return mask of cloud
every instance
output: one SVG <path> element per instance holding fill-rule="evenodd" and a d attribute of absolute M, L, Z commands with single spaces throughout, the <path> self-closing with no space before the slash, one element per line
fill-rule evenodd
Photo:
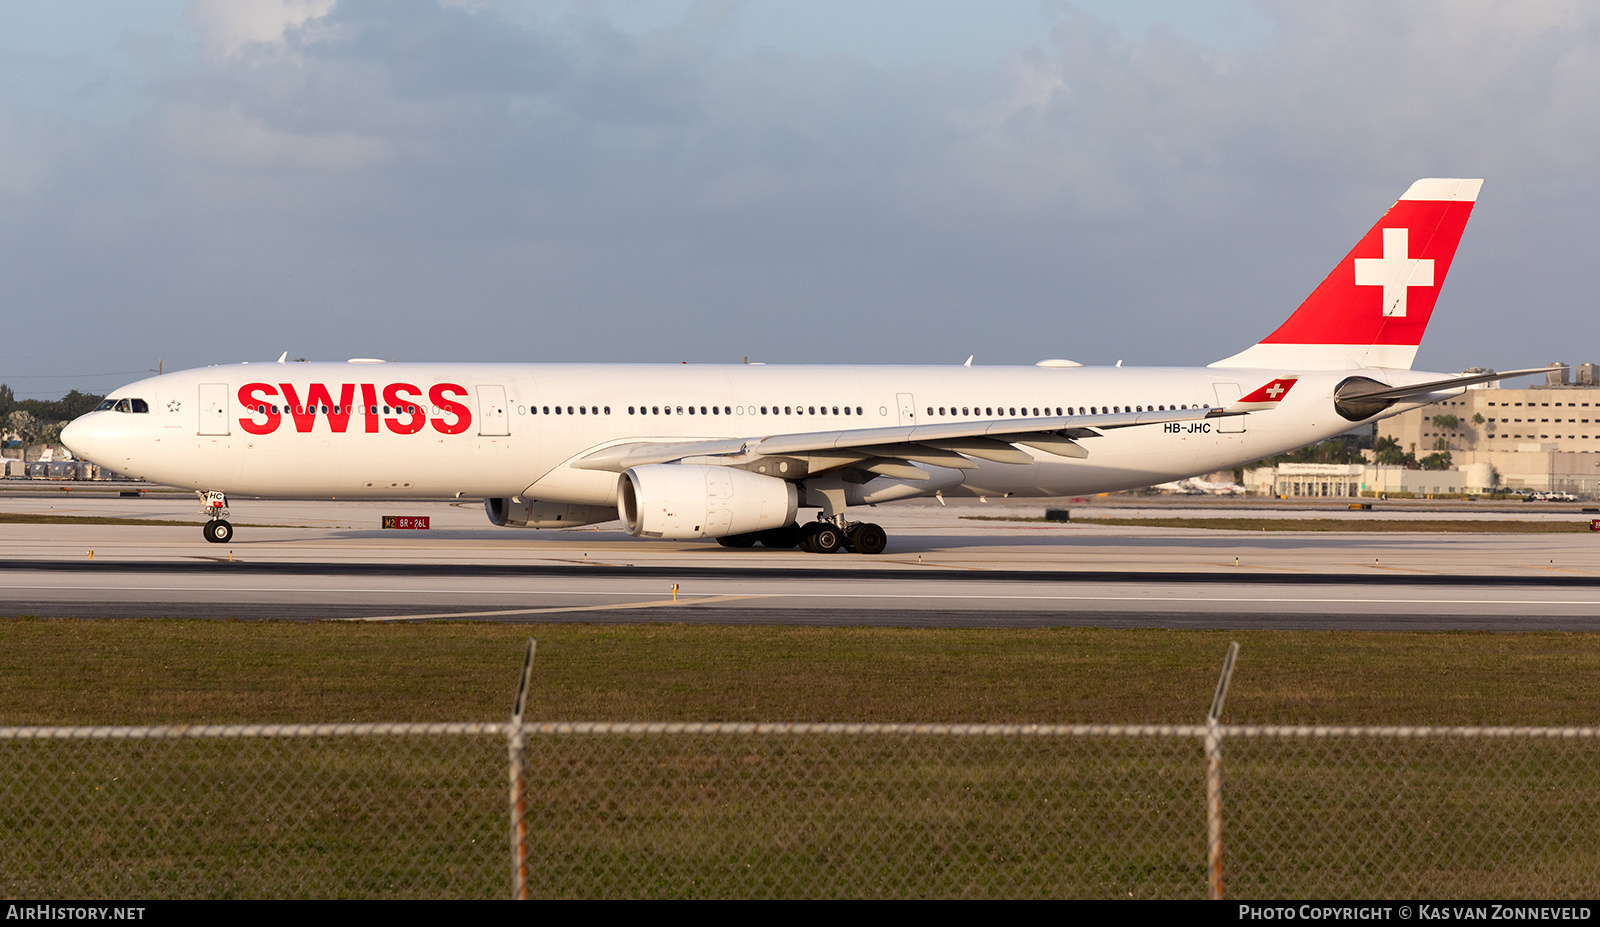
<path fill-rule="evenodd" d="M 621 31 L 595 6 L 574 4 L 542 18 L 513 18 L 500 3 L 343 2 L 193 3 L 189 15 L 209 54 L 146 76 L 144 108 L 123 126 L 81 133 L 0 108 L 0 158 L 19 165 L 0 224 L 0 271 L 28 306 L 143 313 L 151 327 L 103 348 L 214 363 L 218 345 L 256 346 L 261 318 L 299 354 L 477 359 L 889 361 L 1033 361 L 1038 354 L 1095 362 L 1200 363 L 1231 353 L 1275 327 L 1403 188 L 1419 176 L 1486 176 L 1488 183 L 1421 360 L 1442 367 L 1525 363 L 1600 334 L 1588 305 L 1600 202 L 1600 10 L 1581 3 L 1520 6 L 1470 2 L 1261 4 L 1272 38 L 1226 55 L 1162 26 L 1132 37 L 1068 6 L 1049 32 L 990 70 L 925 63 L 891 67 L 847 55 L 728 49 L 739 7 L 707 4 L 666 27 Z M 1498 333 L 1514 307 L 1538 307 L 1538 322 Z M 188 336 L 201 320 L 220 334 L 202 343 Z"/>
<path fill-rule="evenodd" d="M 78 140 L 71 127 L 45 115 L 0 103 L 0 209 L 4 208 L 6 199 L 24 200 L 37 196 L 56 178 L 60 158 L 75 148 Z"/>
<path fill-rule="evenodd" d="M 336 0 L 190 0 L 186 14 L 195 31 L 210 54 L 220 58 L 234 58 L 253 46 L 281 46 L 289 32 L 327 15 L 334 7 Z"/>
<path fill-rule="evenodd" d="M 165 138 L 166 147 L 189 161 L 245 169 L 344 171 L 374 166 L 388 159 L 392 152 L 386 140 L 350 132 L 317 133 L 280 131 L 268 125 L 263 117 L 250 116 L 233 109 L 169 106 L 162 109 L 156 131 Z"/>

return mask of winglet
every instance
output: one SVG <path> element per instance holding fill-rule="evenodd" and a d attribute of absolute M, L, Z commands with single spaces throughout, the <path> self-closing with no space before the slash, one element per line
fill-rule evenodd
<path fill-rule="evenodd" d="M 1251 412 L 1268 410 L 1276 408 L 1297 381 L 1298 377 L 1280 377 L 1272 380 L 1227 407 L 1225 411 L 1232 412 Z"/>

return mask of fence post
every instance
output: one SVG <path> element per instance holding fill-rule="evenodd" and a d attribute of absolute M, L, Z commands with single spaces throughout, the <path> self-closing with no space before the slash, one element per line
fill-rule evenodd
<path fill-rule="evenodd" d="M 513 900 L 528 900 L 526 800 L 525 796 L 523 715 L 531 679 L 531 672 L 536 649 L 536 640 L 529 638 L 510 723 L 507 730 L 510 789 L 510 826 Z"/>
<path fill-rule="evenodd" d="M 1222 781 L 1222 763 L 1220 718 L 1239 646 L 1236 641 L 1230 643 L 1207 719 L 1204 746 L 1206 762 L 1206 793 L 1208 844 L 1208 900 L 1223 900 Z"/>

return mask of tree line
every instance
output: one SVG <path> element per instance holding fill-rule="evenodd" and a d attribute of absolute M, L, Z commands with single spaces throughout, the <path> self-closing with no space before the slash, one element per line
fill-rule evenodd
<path fill-rule="evenodd" d="M 6 384 L 0 383 L 0 422 L 4 423 L 6 432 L 15 432 L 24 445 L 52 443 L 58 440 L 61 427 L 67 422 L 96 408 L 105 397 L 73 390 L 58 400 L 17 399 L 13 390 Z"/>

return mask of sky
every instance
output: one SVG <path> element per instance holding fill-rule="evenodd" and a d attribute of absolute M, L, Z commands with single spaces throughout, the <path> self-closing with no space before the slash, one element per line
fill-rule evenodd
<path fill-rule="evenodd" d="M 1484 177 L 1486 182 L 1415 366 L 1438 371 L 1600 360 L 1600 315 L 1591 308 L 1600 259 L 1600 5 L 1577 2 L 1273 2 L 844 0 L 140 0 L 0 1 L 0 378 L 24 397 L 107 390 L 153 370 L 289 357 L 473 361 L 685 362 L 1023 364 L 1058 356 L 1089 364 L 1202 365 L 1239 351 L 1276 328 L 1405 188 L 1419 176 Z"/>

